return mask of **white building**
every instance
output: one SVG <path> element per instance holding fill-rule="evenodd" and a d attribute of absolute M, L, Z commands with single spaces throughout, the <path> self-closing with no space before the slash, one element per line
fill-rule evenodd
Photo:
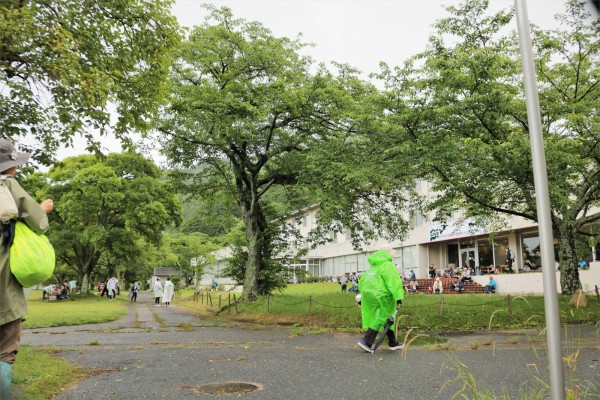
<path fill-rule="evenodd" d="M 531 266 L 540 266 L 540 244 L 537 225 L 530 221 L 515 217 L 507 218 L 504 226 L 494 232 L 488 232 L 485 227 L 475 225 L 472 220 L 463 220 L 459 217 L 447 220 L 445 224 L 435 223 L 417 213 L 411 221 L 411 231 L 404 240 L 391 242 L 380 240 L 365 246 L 364 251 L 354 251 L 349 235 L 335 235 L 332 242 L 310 250 L 291 267 L 303 268 L 315 276 L 337 276 L 351 272 L 360 273 L 369 267 L 366 257 L 373 251 L 383 249 L 394 249 L 393 260 L 402 276 L 406 277 L 409 270 L 413 270 L 418 278 L 426 278 L 429 265 L 433 264 L 436 271 L 442 271 L 447 268 L 480 267 L 484 276 L 474 277 L 475 281 L 484 284 L 487 280 L 487 273 L 495 267 L 506 273 L 506 252 L 507 246 L 516 254 L 513 269 L 519 269 L 516 274 L 502 273 L 496 276 L 499 293 L 543 293 L 542 274 L 538 272 L 518 273 L 526 271 Z M 600 242 L 589 251 L 585 258 L 591 267 L 588 271 L 580 271 L 581 282 L 585 291 L 594 289 L 595 285 L 600 286 Z M 317 206 L 303 210 L 298 229 L 305 238 L 316 225 Z M 429 189 L 424 182 L 418 185 L 425 191 Z M 560 286 L 560 278 L 557 271 L 557 282 Z M 550 267 L 554 268 L 554 259 Z"/>

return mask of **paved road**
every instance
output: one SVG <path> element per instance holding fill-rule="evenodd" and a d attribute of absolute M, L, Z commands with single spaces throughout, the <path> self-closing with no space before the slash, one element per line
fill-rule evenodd
<path fill-rule="evenodd" d="M 360 336 L 352 334 L 326 334 L 297 336 L 285 329 L 250 329 L 214 325 L 175 307 L 155 307 L 149 295 L 141 292 L 138 303 L 130 305 L 129 314 L 120 320 L 105 324 L 25 330 L 22 344 L 62 348 L 62 357 L 95 373 L 55 398 L 62 399 L 161 399 L 166 398 L 213 399 L 226 396 L 214 392 L 213 383 L 217 388 L 236 390 L 237 398 L 254 399 L 448 399 L 466 385 L 465 398 L 475 398 L 474 392 L 491 394 L 495 397 L 522 398 L 537 392 L 536 382 L 548 382 L 545 337 L 532 330 L 499 332 L 488 334 L 447 336 L 451 350 L 443 351 L 411 346 L 404 352 L 393 352 L 384 348 L 372 355 L 361 352 L 355 345 Z M 573 363 L 573 369 L 565 361 L 565 380 L 590 390 L 597 396 L 600 391 L 600 328 L 592 326 L 571 327 L 564 332 L 563 356 Z M 241 384 L 253 384 L 257 389 L 243 393 Z"/>

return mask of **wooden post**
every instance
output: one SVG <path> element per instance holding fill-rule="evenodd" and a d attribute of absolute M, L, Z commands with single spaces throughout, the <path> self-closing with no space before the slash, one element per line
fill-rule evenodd
<path fill-rule="evenodd" d="M 267 292 L 266 301 L 266 312 L 269 313 L 269 306 L 270 296 Z"/>
<path fill-rule="evenodd" d="M 443 297 L 442 297 L 440 305 L 440 317 L 442 316 L 443 312 L 444 304 L 445 302 Z"/>
<path fill-rule="evenodd" d="M 510 294 L 507 295 L 508 307 L 508 313 L 511 317 L 512 315 L 512 299 Z"/>
<path fill-rule="evenodd" d="M 202 292 L 204 291 L 200 292 L 201 298 L 201 303 L 204 304 L 204 292 Z"/>
<path fill-rule="evenodd" d="M 238 314 L 238 310 L 236 298 L 235 292 L 233 295 L 233 298 L 235 309 L 236 314 Z"/>
<path fill-rule="evenodd" d="M 209 300 L 210 301 L 210 305 L 211 307 L 213 306 L 211 293 L 209 292 L 207 292 L 207 304 Z"/>
<path fill-rule="evenodd" d="M 219 294 L 218 302 L 219 310 L 221 307 L 221 294 Z"/>
<path fill-rule="evenodd" d="M 308 313 L 310 314 L 312 311 L 312 297 L 313 296 L 309 295 L 308 302 L 309 306 Z"/>
<path fill-rule="evenodd" d="M 595 285 L 595 290 L 599 303 L 600 301 L 600 294 L 599 290 L 598 285 Z"/>
<path fill-rule="evenodd" d="M 228 293 L 228 312 L 230 312 L 231 306 L 231 295 L 232 294 Z"/>

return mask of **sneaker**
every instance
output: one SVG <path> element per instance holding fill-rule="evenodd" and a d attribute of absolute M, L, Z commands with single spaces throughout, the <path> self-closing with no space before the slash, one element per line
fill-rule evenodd
<path fill-rule="evenodd" d="M 404 345 L 404 344 L 400 342 L 396 342 L 394 343 L 390 343 L 389 345 L 389 349 L 392 350 L 398 350 L 403 349 Z"/>
<path fill-rule="evenodd" d="M 357 346 L 364 350 L 364 351 L 369 353 L 373 353 L 374 351 L 371 346 L 368 345 L 364 339 L 365 338 L 361 338 L 357 344 Z"/>

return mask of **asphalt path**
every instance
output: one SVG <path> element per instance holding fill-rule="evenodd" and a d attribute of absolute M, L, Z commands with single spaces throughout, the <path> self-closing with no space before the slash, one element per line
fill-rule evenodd
<path fill-rule="evenodd" d="M 275 328 L 261 329 L 238 326 L 220 326 L 204 320 L 173 305 L 156 307 L 149 293 L 140 293 L 138 303 L 130 303 L 128 316 L 105 324 L 24 330 L 21 344 L 53 348 L 70 363 L 82 365 L 91 375 L 54 398 L 61 399 L 189 399 L 209 399 L 234 397 L 251 399 L 448 399 L 460 393 L 463 398 L 472 399 L 483 393 L 490 398 L 532 398 L 544 390 L 549 381 L 545 335 L 535 330 L 497 331 L 480 334 L 443 335 L 448 341 L 446 350 L 407 345 L 404 351 L 389 351 L 386 342 L 373 354 L 364 353 L 355 345 L 361 335 L 335 333 L 300 335 L 292 329 Z M 579 386 L 586 398 L 600 398 L 600 326 L 568 327 L 562 332 L 565 381 L 571 387 Z"/>

